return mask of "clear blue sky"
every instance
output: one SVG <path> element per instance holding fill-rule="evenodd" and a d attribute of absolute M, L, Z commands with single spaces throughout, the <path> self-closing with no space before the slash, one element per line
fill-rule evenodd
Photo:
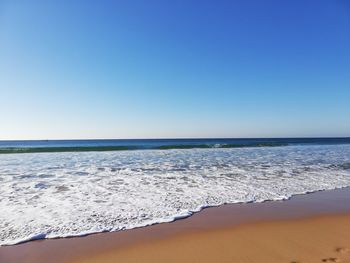
<path fill-rule="evenodd" d="M 278 137 L 301 136 L 350 136 L 350 1 L 324 0 L 291 0 L 283 1 L 239 0 L 127 1 L 32 1 L 0 0 L 0 139 L 115 138 L 204 137 Z"/>

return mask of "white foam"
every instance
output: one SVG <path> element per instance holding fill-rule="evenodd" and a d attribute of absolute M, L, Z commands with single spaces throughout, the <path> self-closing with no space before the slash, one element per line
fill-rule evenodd
<path fill-rule="evenodd" d="M 293 195 L 321 190 L 350 186 L 350 171 L 345 164 L 350 162 L 350 145 L 335 145 L 331 146 L 299 146 L 233 149 L 222 149 L 160 150 L 74 153 L 41 153 L 0 155 L 0 245 L 9 245 L 33 239 L 75 236 L 97 232 L 122 230 L 170 221 L 188 216 L 204 207 L 231 203 L 287 199 Z"/>

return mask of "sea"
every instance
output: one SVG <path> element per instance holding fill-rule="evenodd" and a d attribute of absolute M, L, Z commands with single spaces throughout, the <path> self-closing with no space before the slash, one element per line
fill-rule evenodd
<path fill-rule="evenodd" d="M 255 138 L 253 139 L 158 139 L 136 140 L 54 140 L 32 141 L 0 141 L 0 246 L 16 244 L 37 239 L 79 236 L 100 232 L 125 230 L 188 217 L 206 207 L 237 203 L 260 202 L 272 200 L 286 200 L 295 195 L 350 186 L 350 138 Z"/>

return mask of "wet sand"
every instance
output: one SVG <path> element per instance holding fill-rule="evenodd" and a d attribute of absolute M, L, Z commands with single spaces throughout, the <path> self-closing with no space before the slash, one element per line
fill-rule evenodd
<path fill-rule="evenodd" d="M 206 209 L 186 219 L 152 226 L 119 232 L 95 234 L 82 237 L 33 241 L 13 246 L 0 247 L 0 263 L 25 262 L 61 262 L 74 263 L 89 262 L 236 262 L 350 262 L 350 188 L 337 190 L 326 191 L 296 196 L 287 201 L 274 201 L 261 203 L 235 204 Z"/>
<path fill-rule="evenodd" d="M 93 255 L 87 258 L 83 257 L 71 261 L 75 263 L 103 263 L 124 262 L 172 262 L 239 262 L 256 263 L 267 262 L 272 263 L 289 262 L 350 262 L 350 215 L 338 215 L 305 219 L 255 223 L 234 227 L 189 234 L 185 234 L 162 240 L 130 246 L 126 248 Z"/>

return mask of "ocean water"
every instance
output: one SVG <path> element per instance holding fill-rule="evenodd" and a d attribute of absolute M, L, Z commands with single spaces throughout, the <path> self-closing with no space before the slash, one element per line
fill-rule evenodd
<path fill-rule="evenodd" d="M 0 154 L 17 153 L 50 152 L 75 152 L 98 151 L 140 150 L 151 149 L 160 149 L 164 150 L 175 149 L 213 148 L 231 148 L 254 147 L 267 147 L 276 146 L 299 145 L 319 145 L 350 144 L 350 137 L 348 138 L 268 138 L 246 139 L 144 139 L 122 140 L 51 140 L 29 141 L 0 141 Z"/>
<path fill-rule="evenodd" d="M 293 195 L 328 189 L 332 189 L 350 186 L 350 139 L 275 139 L 258 139 L 242 141 L 224 139 L 210 140 L 160 140 L 142 141 L 103 141 L 9 142 L 0 142 L 0 149 L 49 148 L 50 152 L 41 149 L 33 152 L 19 153 L 4 150 L 0 156 L 0 245 L 9 245 L 34 239 L 76 236 L 105 231 L 115 231 L 171 221 L 188 216 L 204 207 L 221 205 L 226 203 L 257 202 L 288 199 Z M 127 150 L 113 150 L 104 146 L 128 146 L 135 145 Z M 95 152 L 90 148 L 85 151 L 80 147 L 98 147 Z M 62 151 L 61 147 L 71 147 Z"/>

